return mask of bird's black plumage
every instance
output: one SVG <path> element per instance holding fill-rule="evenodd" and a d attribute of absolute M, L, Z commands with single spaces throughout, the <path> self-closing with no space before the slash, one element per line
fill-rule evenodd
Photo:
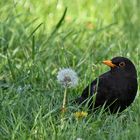
<path fill-rule="evenodd" d="M 81 96 L 74 101 L 80 104 L 85 102 L 86 104 L 88 101 L 89 108 L 91 109 L 99 107 L 104 105 L 105 107 L 109 109 L 111 113 L 114 113 L 118 111 L 120 112 L 124 110 L 126 108 L 134 101 L 137 91 L 137 86 L 138 88 L 137 81 L 137 73 L 134 65 L 128 58 L 120 57 L 116 57 L 109 61 L 104 61 L 105 64 L 111 67 L 111 70 L 99 76 L 100 77 L 96 79 L 89 85 L 84 89 Z M 92 96 L 93 98 L 96 92 L 95 102 L 93 106 L 93 103 Z"/>

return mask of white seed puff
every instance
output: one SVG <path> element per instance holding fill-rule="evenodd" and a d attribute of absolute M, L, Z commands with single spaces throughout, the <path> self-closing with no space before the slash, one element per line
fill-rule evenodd
<path fill-rule="evenodd" d="M 76 72 L 70 68 L 64 68 L 62 69 L 58 72 L 57 79 L 60 84 L 64 87 L 70 88 L 75 87 L 78 85 L 78 77 Z"/>

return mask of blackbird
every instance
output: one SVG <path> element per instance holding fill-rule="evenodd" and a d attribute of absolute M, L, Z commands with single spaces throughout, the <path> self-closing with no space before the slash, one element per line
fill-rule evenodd
<path fill-rule="evenodd" d="M 134 65 L 128 58 L 122 57 L 116 57 L 110 60 L 103 61 L 103 63 L 110 67 L 111 69 L 105 73 L 99 76 L 100 77 L 96 79 L 89 85 L 84 89 L 81 96 L 74 101 L 79 104 L 85 103 L 88 104 L 89 109 L 96 110 L 96 108 L 103 107 L 104 105 L 104 108 L 112 113 L 120 112 L 127 108 L 134 100 L 136 95 L 138 86 L 137 79 L 137 74 L 136 69 Z"/>

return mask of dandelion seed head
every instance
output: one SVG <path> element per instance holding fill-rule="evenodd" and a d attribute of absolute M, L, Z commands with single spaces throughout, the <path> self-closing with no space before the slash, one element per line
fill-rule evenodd
<path fill-rule="evenodd" d="M 76 87 L 78 84 L 78 77 L 75 71 L 69 68 L 64 68 L 66 69 L 61 69 L 58 73 L 57 78 L 58 82 L 64 87 L 69 87 L 67 88 Z"/>

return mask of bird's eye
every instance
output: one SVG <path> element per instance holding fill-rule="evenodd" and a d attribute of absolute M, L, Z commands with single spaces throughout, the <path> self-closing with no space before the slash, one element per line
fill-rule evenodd
<path fill-rule="evenodd" d="M 125 66 L 125 62 L 120 62 L 119 65 L 120 67 L 124 67 Z"/>

